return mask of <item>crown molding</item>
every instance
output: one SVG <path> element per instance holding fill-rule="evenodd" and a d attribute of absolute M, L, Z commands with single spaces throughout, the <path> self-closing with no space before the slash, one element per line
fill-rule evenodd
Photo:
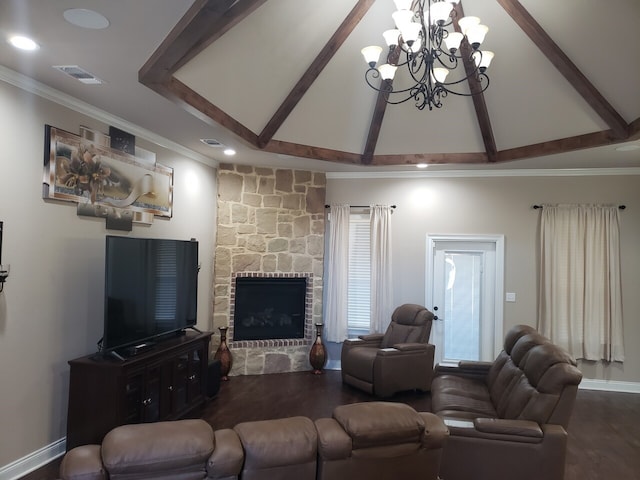
<path fill-rule="evenodd" d="M 432 178 L 471 178 L 494 177 L 569 177 L 592 176 L 619 176 L 640 175 L 640 167 L 627 167 L 625 168 L 595 168 L 573 169 L 540 169 L 462 170 L 402 171 L 344 172 L 327 172 L 325 176 L 329 179 L 384 179 L 395 178 L 399 179 Z"/>
<path fill-rule="evenodd" d="M 166 138 L 98 108 L 22 74 L 0 65 L 0 80 L 45 99 L 112 126 L 119 128 L 145 140 L 207 165 L 217 167 L 218 161 L 194 151 Z"/>

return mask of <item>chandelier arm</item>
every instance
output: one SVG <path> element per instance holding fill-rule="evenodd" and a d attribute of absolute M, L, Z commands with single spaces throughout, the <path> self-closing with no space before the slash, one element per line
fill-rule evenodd
<path fill-rule="evenodd" d="M 365 73 L 365 81 L 370 87 L 378 92 L 381 92 L 396 95 L 394 94 L 410 93 L 418 84 L 417 82 L 414 86 L 403 89 L 393 89 L 393 86 L 390 85 L 390 89 L 384 87 L 385 80 L 381 80 L 381 85 L 383 86 L 378 87 L 370 80 L 369 76 L 375 79 L 380 77 L 379 71 L 375 68 L 369 68 Z M 411 96 L 406 99 L 400 102 L 387 102 L 390 103 L 395 103 L 393 104 L 401 103 L 411 98 Z"/>
<path fill-rule="evenodd" d="M 486 83 L 479 91 L 467 94 L 467 93 L 456 92 L 445 87 L 445 90 L 449 93 L 459 96 L 471 97 L 477 95 L 478 95 L 486 91 L 489 85 L 490 81 L 489 82 L 489 77 L 484 74 L 479 74 L 480 77 L 484 77 L 486 79 Z M 482 86 L 482 84 L 479 78 L 478 84 L 479 82 Z M 455 83 L 459 83 L 461 82 L 457 82 Z"/>

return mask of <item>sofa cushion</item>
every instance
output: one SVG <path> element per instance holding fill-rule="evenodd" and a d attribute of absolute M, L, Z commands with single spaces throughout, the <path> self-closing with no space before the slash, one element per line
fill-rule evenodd
<path fill-rule="evenodd" d="M 405 443 L 421 443 L 425 428 L 424 421 L 416 411 L 406 404 L 381 402 L 367 402 L 339 406 L 335 408 L 333 416 L 352 439 L 353 449 L 367 448 Z"/>
<path fill-rule="evenodd" d="M 313 421 L 306 417 L 297 417 L 260 421 L 246 422 L 238 424 L 234 428 L 242 443 L 245 454 L 244 470 L 251 470 L 266 469 L 312 463 L 315 471 L 315 466 L 317 447 L 317 432 Z"/>
<path fill-rule="evenodd" d="M 137 478 L 178 479 L 204 478 L 206 463 L 213 450 L 214 444 L 213 430 L 207 422 L 199 419 L 195 419 L 119 426 L 111 431 L 105 436 L 102 445 L 102 460 L 111 479 L 133 479 Z"/>

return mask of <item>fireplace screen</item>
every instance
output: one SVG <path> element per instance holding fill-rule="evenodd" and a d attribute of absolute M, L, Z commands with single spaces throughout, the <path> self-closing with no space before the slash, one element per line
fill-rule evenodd
<path fill-rule="evenodd" d="M 235 293 L 234 326 L 233 341 L 256 340 L 279 339 L 304 338 L 306 288 L 307 278 L 236 277 Z"/>

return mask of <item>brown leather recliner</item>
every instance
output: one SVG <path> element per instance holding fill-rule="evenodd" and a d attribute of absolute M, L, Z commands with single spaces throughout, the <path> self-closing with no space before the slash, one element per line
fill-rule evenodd
<path fill-rule="evenodd" d="M 342 379 L 345 383 L 379 397 L 388 397 L 400 391 L 411 390 L 429 391 L 433 374 L 433 366 L 435 347 L 428 342 L 434 314 L 421 305 L 405 304 L 396 308 L 386 333 L 363 335 L 355 339 L 346 340 L 343 344 L 341 356 Z"/>

